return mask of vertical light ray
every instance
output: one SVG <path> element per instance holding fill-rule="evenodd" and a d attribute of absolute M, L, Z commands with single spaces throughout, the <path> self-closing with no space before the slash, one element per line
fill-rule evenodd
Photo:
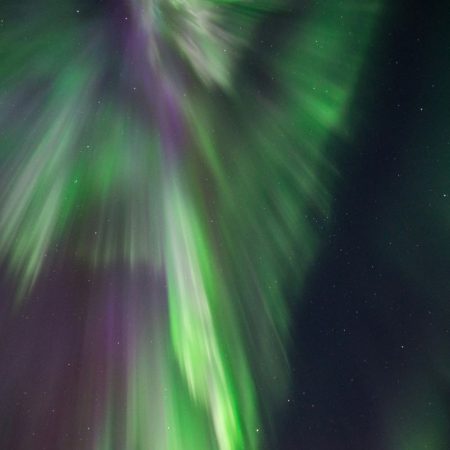
<path fill-rule="evenodd" d="M 166 242 L 165 258 L 168 282 L 171 339 L 178 364 L 188 386 L 190 394 L 194 401 L 202 405 L 211 418 L 218 450 L 228 450 L 246 448 L 254 448 L 255 443 L 246 441 L 243 420 L 249 428 L 255 428 L 253 414 L 248 417 L 242 417 L 237 394 L 218 334 L 218 326 L 219 316 L 214 316 L 214 300 L 210 297 L 218 294 L 220 283 L 217 279 L 217 270 L 200 225 L 189 198 L 185 195 L 179 181 L 174 176 L 167 186 L 165 197 Z M 241 349 L 235 349 L 238 356 Z M 249 384 L 248 393 L 253 389 Z M 227 301 L 223 295 L 221 301 Z M 222 308 L 228 308 L 225 303 Z M 236 355 L 229 355 L 230 359 Z"/>
<path fill-rule="evenodd" d="M 39 272 L 56 235 L 60 235 L 66 218 L 61 211 L 67 210 L 68 192 L 77 189 L 78 179 L 70 170 L 74 156 L 74 147 L 83 122 L 79 119 L 90 97 L 90 90 L 95 79 L 83 67 L 79 66 L 63 73 L 57 82 L 51 99 L 48 106 L 31 138 L 27 140 L 23 151 L 29 159 L 14 165 L 9 173 L 8 182 L 2 193 L 3 207 L 0 223 L 0 251 L 10 255 L 9 263 L 10 269 L 19 275 L 20 281 L 18 299 L 31 287 Z M 36 143 L 35 135 L 41 138 Z M 56 110 L 58 115 L 53 117 Z"/>

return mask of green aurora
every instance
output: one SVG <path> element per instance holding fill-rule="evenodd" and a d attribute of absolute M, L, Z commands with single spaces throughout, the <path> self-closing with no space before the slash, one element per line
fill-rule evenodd
<path fill-rule="evenodd" d="M 3 264 L 16 287 L 7 300 L 12 318 L 27 306 L 34 293 L 60 267 L 81 267 L 96 284 L 81 294 L 91 317 L 104 317 L 120 325 L 120 339 L 111 336 L 93 319 L 85 324 L 83 368 L 76 385 L 76 403 L 66 404 L 59 433 L 49 441 L 42 437 L 42 448 L 89 450 L 249 450 L 267 448 L 271 433 L 271 414 L 290 384 L 285 349 L 289 345 L 290 307 L 284 292 L 286 280 L 292 276 L 301 284 L 320 245 L 313 218 L 328 216 L 332 187 L 338 172 L 329 137 L 352 138 L 352 123 L 348 111 L 381 11 L 381 1 L 290 2 L 230 0 L 132 0 L 108 3 L 104 19 L 98 6 L 65 1 L 42 0 L 38 2 L 2 2 L 0 37 L 0 164 L 2 169 L 0 203 L 0 250 Z M 63 436 L 89 427 L 90 433 L 81 441 Z M 26 432 L 16 448 L 36 448 Z M 48 364 L 49 379 L 57 379 L 60 367 Z M 28 428 L 43 430 L 36 409 L 36 421 Z M 267 29 L 275 39 L 264 37 Z"/>

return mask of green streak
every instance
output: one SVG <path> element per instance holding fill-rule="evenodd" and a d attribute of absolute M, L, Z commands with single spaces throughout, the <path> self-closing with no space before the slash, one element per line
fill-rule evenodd
<path fill-rule="evenodd" d="M 235 348 L 233 354 L 227 355 L 219 334 L 221 310 L 226 310 L 229 299 L 224 295 L 218 271 L 195 211 L 189 198 L 184 194 L 184 190 L 177 181 L 171 181 L 167 186 L 166 199 L 166 224 L 167 228 L 165 258 L 168 283 L 171 338 L 176 359 L 190 393 L 190 402 L 185 396 L 185 403 L 201 406 L 210 419 L 215 438 L 207 448 L 217 448 L 221 450 L 244 449 L 255 448 L 255 439 L 250 437 L 248 430 L 255 429 L 255 412 L 251 405 L 253 388 L 250 382 L 243 389 L 248 398 L 239 398 L 237 387 L 227 358 L 240 360 L 240 347 Z M 170 449 L 196 448 L 195 443 L 183 447 L 181 442 L 173 440 Z M 241 366 L 241 382 L 249 379 L 247 367 Z M 177 421 L 189 434 L 193 425 L 182 421 Z M 176 397 L 176 412 L 183 411 L 183 406 L 178 403 L 181 396 Z M 199 422 L 197 426 L 208 429 L 208 422 Z M 198 431 L 199 436 L 205 435 L 203 431 Z M 186 414 L 189 415 L 190 408 L 186 408 Z"/>

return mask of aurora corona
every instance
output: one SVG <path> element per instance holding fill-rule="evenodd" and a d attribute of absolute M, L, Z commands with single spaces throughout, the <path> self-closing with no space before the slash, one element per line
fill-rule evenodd
<path fill-rule="evenodd" d="M 293 277 L 300 286 L 319 243 L 313 218 L 327 216 L 335 169 L 333 151 L 327 145 L 331 135 L 349 136 L 352 130 L 346 114 L 380 7 L 378 0 L 363 1 L 129 0 L 102 2 L 5 0 L 0 8 L 0 128 L 0 253 L 7 291 L 1 293 L 3 329 L 7 329 L 22 315 L 45 316 L 54 317 L 58 340 L 47 329 L 16 335 L 20 347 L 45 355 L 46 363 L 38 366 L 27 396 L 36 397 L 35 408 L 19 420 L 12 414 L 10 429 L 22 428 L 21 438 L 7 433 L 1 438 L 10 449 L 145 450 L 248 450 L 266 448 L 271 440 L 271 412 L 289 385 L 285 347 L 288 343 L 290 306 L 282 290 L 287 277 Z M 82 324 L 76 317 L 77 307 L 83 310 Z"/>

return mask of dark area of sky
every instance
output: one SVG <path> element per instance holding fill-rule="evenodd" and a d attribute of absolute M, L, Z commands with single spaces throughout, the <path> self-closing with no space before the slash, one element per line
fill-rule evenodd
<path fill-rule="evenodd" d="M 431 2 L 413 1 L 392 2 L 378 32 L 378 38 L 372 46 L 353 106 L 352 117 L 360 117 L 357 137 L 351 145 L 343 144 L 345 156 L 338 165 L 341 175 L 334 200 L 330 227 L 324 234 L 324 246 L 307 285 L 306 296 L 302 293 L 293 327 L 295 336 L 291 352 L 293 388 L 278 419 L 276 448 L 288 450 L 446 449 L 450 448 L 450 276 L 450 244 L 448 237 L 450 210 L 450 12 L 448 1 Z M 289 295 L 296 297 L 294 288 Z"/>

